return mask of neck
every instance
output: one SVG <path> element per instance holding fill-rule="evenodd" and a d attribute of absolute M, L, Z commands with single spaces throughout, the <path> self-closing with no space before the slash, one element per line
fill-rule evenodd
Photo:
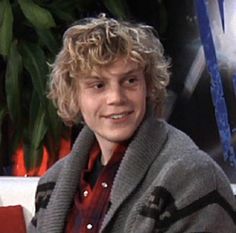
<path fill-rule="evenodd" d="M 106 165 L 109 161 L 111 158 L 114 151 L 114 150 L 118 144 L 118 143 L 111 142 L 103 140 L 99 138 L 97 138 L 97 140 L 101 150 L 101 161 L 102 165 Z"/>

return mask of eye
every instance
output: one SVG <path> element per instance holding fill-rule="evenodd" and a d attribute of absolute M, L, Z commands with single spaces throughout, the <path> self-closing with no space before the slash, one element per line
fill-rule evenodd
<path fill-rule="evenodd" d="M 84 82 L 84 87 L 85 89 L 94 90 L 100 90 L 104 88 L 105 87 L 105 83 L 102 81 L 98 80 L 94 80 L 92 81 L 88 80 L 87 82 Z"/>
<path fill-rule="evenodd" d="M 94 84 L 94 88 L 99 89 L 103 88 L 104 87 L 104 83 L 102 82 L 98 82 Z"/>
<path fill-rule="evenodd" d="M 138 78 L 133 76 L 132 77 L 128 77 L 125 81 L 125 85 L 130 86 L 136 85 L 137 81 L 138 83 Z"/>
<path fill-rule="evenodd" d="M 130 78 L 126 81 L 129 81 L 127 82 L 131 84 L 137 81 L 137 79 L 135 78 Z"/>

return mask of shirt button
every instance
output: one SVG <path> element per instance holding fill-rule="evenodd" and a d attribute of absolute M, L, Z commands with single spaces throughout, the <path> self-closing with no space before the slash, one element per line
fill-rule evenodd
<path fill-rule="evenodd" d="M 106 182 L 102 182 L 101 184 L 103 188 L 107 188 L 108 186 L 108 184 Z"/>
<path fill-rule="evenodd" d="M 89 230 L 91 230 L 93 227 L 93 225 L 91 224 L 87 224 L 86 228 Z"/>
<path fill-rule="evenodd" d="M 83 196 L 86 197 L 88 196 L 88 191 L 86 189 L 83 193 Z"/>

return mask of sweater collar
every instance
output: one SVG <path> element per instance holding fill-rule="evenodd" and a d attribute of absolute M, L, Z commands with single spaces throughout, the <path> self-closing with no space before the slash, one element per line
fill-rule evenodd
<path fill-rule="evenodd" d="M 158 121 L 154 116 L 153 112 L 149 107 L 144 120 L 137 131 L 127 149 L 114 180 L 111 192 L 111 207 L 105 217 L 101 230 L 105 228 L 118 209 L 134 190 L 141 181 L 150 166 L 160 150 L 167 136 L 167 131 L 165 125 L 162 121 Z M 63 232 L 66 217 L 77 188 L 83 168 L 87 165 L 89 152 L 95 141 L 95 137 L 92 131 L 86 126 L 85 126 L 80 133 L 74 144 L 70 155 L 66 158 L 48 205 L 48 210 L 45 214 L 46 221 L 42 228 L 42 233 L 58 233 Z"/>
<path fill-rule="evenodd" d="M 122 204 L 129 196 L 135 190 L 142 180 L 155 159 L 156 159 L 167 137 L 167 129 L 166 125 L 163 121 L 157 120 L 153 112 L 154 111 L 149 111 L 140 127 L 134 136 L 132 141 L 127 149 L 116 176 L 113 185 L 111 192 L 111 205 L 109 210 L 104 220 L 101 231 L 105 228 L 118 209 Z"/>

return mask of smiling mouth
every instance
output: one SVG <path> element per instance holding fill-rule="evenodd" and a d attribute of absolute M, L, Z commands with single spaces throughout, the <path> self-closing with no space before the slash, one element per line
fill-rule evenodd
<path fill-rule="evenodd" d="M 131 114 L 131 112 L 126 112 L 124 113 L 116 114 L 112 114 L 106 117 L 107 118 L 116 120 L 124 118 Z"/>
<path fill-rule="evenodd" d="M 113 115 L 112 114 L 111 119 L 120 119 L 125 117 L 129 114 L 118 114 L 117 115 Z"/>

